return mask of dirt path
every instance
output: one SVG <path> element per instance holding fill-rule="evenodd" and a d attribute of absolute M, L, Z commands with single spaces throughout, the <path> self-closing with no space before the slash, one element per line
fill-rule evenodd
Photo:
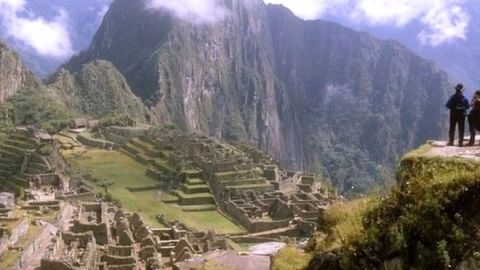
<path fill-rule="evenodd" d="M 32 244 L 25 249 L 22 254 L 14 269 L 34 270 L 40 268 L 41 260 L 58 231 L 67 229 L 72 218 L 76 208 L 70 204 L 66 204 L 59 213 L 57 220 L 54 225 L 46 222 L 43 225 L 42 231 L 32 243 Z"/>
<path fill-rule="evenodd" d="M 472 159 L 480 161 L 480 146 L 478 143 L 480 138 L 477 137 L 476 144 L 477 145 L 471 146 L 458 147 L 457 145 L 451 146 L 447 146 L 447 141 L 433 141 L 428 144 L 432 147 L 423 155 L 429 156 L 452 157 Z"/>

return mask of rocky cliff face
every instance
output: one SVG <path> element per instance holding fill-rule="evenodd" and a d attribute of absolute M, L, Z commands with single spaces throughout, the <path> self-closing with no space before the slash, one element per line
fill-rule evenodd
<path fill-rule="evenodd" d="M 141 98 L 152 113 L 152 123 L 172 123 L 189 130 L 219 137 L 252 141 L 260 148 L 266 150 L 288 167 L 322 171 L 342 190 L 363 190 L 380 181 L 401 152 L 431 137 L 438 137 L 443 131 L 443 104 L 448 92 L 446 74 L 437 69 L 434 64 L 418 57 L 397 43 L 378 40 L 365 33 L 359 33 L 336 24 L 320 21 L 302 21 L 280 6 L 265 6 L 261 0 L 223 0 L 224 5 L 232 12 L 226 19 L 214 24 L 194 24 L 174 18 L 166 11 L 145 9 L 145 1 L 115 0 L 110 8 L 89 49 L 73 59 L 64 66 L 70 71 L 79 71 L 82 65 L 96 59 L 105 59 L 113 63 L 125 77 L 133 92 Z"/>
<path fill-rule="evenodd" d="M 286 93 L 282 83 L 275 77 L 273 63 L 272 47 L 268 23 L 268 15 L 260 1 L 226 1 L 233 14 L 226 20 L 213 25 L 196 25 L 176 19 L 163 11 L 147 10 L 136 2 L 120 0 L 113 3 L 89 50 L 69 62 L 65 67 L 75 71 L 83 62 L 98 58 L 109 60 L 123 73 L 135 93 L 142 98 L 152 111 L 152 121 L 159 123 L 172 123 L 189 130 L 219 137 L 254 141 L 263 149 L 267 149 L 282 161 L 286 161 L 294 167 L 300 167 L 303 162 L 302 148 L 295 135 L 294 113 L 286 97 Z"/>
<path fill-rule="evenodd" d="M 26 87 L 38 87 L 39 83 L 34 77 L 27 69 L 22 62 L 16 53 L 15 53 L 4 44 L 0 40 L 0 103 L 4 102 L 7 98 L 16 94 L 20 90 Z"/>
<path fill-rule="evenodd" d="M 86 115 L 97 118 L 113 114 L 126 114 L 135 119 L 145 122 L 145 119 L 147 111 L 141 100 L 133 94 L 124 78 L 112 64 L 106 61 L 101 60 L 97 60 L 83 66 L 81 70 L 72 74 L 65 70 L 59 71 L 53 78 L 49 86 L 70 109 L 80 114 Z"/>
<path fill-rule="evenodd" d="M 444 129 L 445 110 L 443 103 L 447 99 L 448 79 L 446 74 L 438 69 L 432 62 L 423 60 L 395 41 L 381 41 L 365 33 L 360 33 L 334 23 L 319 21 L 304 21 L 295 17 L 287 10 L 279 6 L 268 7 L 276 64 L 276 74 L 284 83 L 299 120 L 305 140 L 304 144 L 308 168 L 324 167 L 341 189 L 358 188 L 359 183 L 369 183 L 373 176 L 377 182 L 382 181 L 383 165 L 394 164 L 396 160 L 405 150 L 420 144 L 423 140 L 440 136 Z"/>

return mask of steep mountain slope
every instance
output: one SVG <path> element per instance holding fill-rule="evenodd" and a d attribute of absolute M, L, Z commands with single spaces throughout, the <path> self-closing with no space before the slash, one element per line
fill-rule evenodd
<path fill-rule="evenodd" d="M 146 109 L 141 100 L 132 93 L 124 78 L 112 64 L 106 61 L 101 60 L 97 60 L 83 66 L 80 71 L 72 74 L 65 70 L 59 71 L 54 77 L 49 86 L 53 91 L 59 95 L 61 100 L 71 109 L 79 114 L 88 115 L 92 117 L 99 118 L 111 114 L 126 114 L 135 119 L 145 122 Z"/>
<path fill-rule="evenodd" d="M 81 64 L 97 58 L 106 59 L 111 62 L 123 73 L 134 92 L 142 98 L 152 111 L 152 121 L 164 123 L 173 123 L 187 129 L 211 135 L 233 139 L 251 139 L 283 161 L 290 157 L 298 157 L 298 160 L 292 160 L 292 165 L 299 167 L 303 162 L 300 146 L 295 135 L 295 125 L 294 116 L 280 81 L 273 75 L 273 58 L 269 36 L 268 19 L 264 6 L 258 1 L 229 1 L 229 6 L 234 12 L 230 18 L 217 24 L 196 26 L 174 18 L 163 11 L 147 10 L 136 2 L 121 0 L 113 3 L 89 50 L 72 59 L 66 66 L 69 70 L 77 70 Z"/>
<path fill-rule="evenodd" d="M 42 124 L 44 128 L 51 130 L 63 127 L 67 124 L 70 116 L 69 110 L 60 102 L 58 102 L 52 92 L 45 88 L 41 82 L 27 69 L 20 59 L 18 55 L 2 43 L 0 43 L 0 131 L 7 131 L 17 125 L 23 125 Z"/>
<path fill-rule="evenodd" d="M 344 189 L 357 186 L 356 182 L 368 182 L 372 175 L 382 182 L 382 168 L 377 164 L 392 165 L 405 149 L 418 145 L 425 139 L 438 137 L 444 129 L 444 110 L 443 106 L 448 86 L 446 74 L 442 72 L 431 62 L 423 60 L 398 43 L 391 41 L 380 41 L 365 33 L 359 33 L 334 23 L 318 21 L 306 22 L 295 17 L 285 8 L 278 6 L 269 6 L 269 12 L 278 76 L 284 81 L 289 94 L 307 137 L 305 145 L 309 167 L 325 166 L 331 177 Z"/>
<path fill-rule="evenodd" d="M 23 64 L 18 55 L 8 48 L 5 44 L 0 41 L 0 103 L 5 101 L 8 97 L 12 96 L 22 89 L 28 87 L 38 87 L 39 83 Z"/>
<path fill-rule="evenodd" d="M 112 4 L 89 49 L 73 59 L 64 67 L 72 71 L 80 71 L 81 65 L 96 59 L 105 59 L 113 63 L 125 77 L 133 92 L 142 98 L 152 112 L 152 122 L 173 123 L 189 130 L 226 138 L 254 141 L 259 148 L 266 150 L 288 167 L 322 171 L 342 190 L 362 191 L 383 180 L 385 174 L 401 152 L 428 138 L 441 136 L 444 126 L 443 104 L 448 92 L 447 76 L 431 62 L 423 60 L 395 42 L 377 40 L 368 34 L 356 32 L 336 24 L 319 21 L 302 21 L 282 7 L 264 5 L 260 0 L 222 1 L 232 13 L 226 19 L 215 24 L 194 24 L 176 19 L 164 11 L 147 9 L 136 1 L 116 0 Z"/>

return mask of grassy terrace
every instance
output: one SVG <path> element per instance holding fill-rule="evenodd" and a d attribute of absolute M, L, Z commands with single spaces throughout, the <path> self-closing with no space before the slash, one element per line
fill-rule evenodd
<path fill-rule="evenodd" d="M 220 233 L 236 233 L 243 232 L 243 229 L 236 225 L 216 211 L 190 212 L 184 213 L 179 206 L 162 203 L 158 190 L 154 190 L 139 192 L 130 192 L 126 187 L 145 187 L 158 185 L 158 182 L 146 176 L 146 172 L 147 166 L 118 151 L 90 150 L 82 154 L 74 154 L 70 151 L 64 152 L 64 156 L 71 165 L 77 169 L 85 173 L 89 173 L 93 176 L 103 179 L 114 181 L 116 183 L 108 188 L 114 199 L 120 201 L 125 208 L 130 211 L 139 213 L 146 222 L 154 227 L 163 226 L 156 220 L 155 216 L 162 214 L 169 220 L 178 220 L 184 223 L 188 226 L 203 230 L 213 229 Z M 168 196 L 165 193 L 160 196 Z M 103 189 L 99 187 L 99 192 Z"/>

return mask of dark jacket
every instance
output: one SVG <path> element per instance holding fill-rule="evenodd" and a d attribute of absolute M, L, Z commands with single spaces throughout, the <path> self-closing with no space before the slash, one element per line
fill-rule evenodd
<path fill-rule="evenodd" d="M 446 107 L 452 111 L 450 112 L 461 112 L 465 115 L 467 110 L 470 106 L 468 99 L 461 93 L 456 93 L 450 97 L 447 103 L 446 102 Z"/>

